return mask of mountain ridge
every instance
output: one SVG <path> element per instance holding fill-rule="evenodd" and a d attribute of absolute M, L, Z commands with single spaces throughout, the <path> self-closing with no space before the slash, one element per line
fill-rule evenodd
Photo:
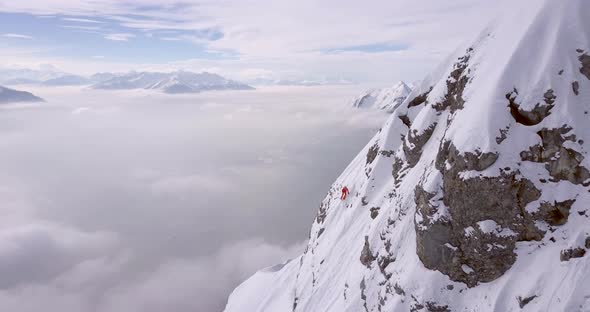
<path fill-rule="evenodd" d="M 198 73 L 183 71 L 170 72 L 172 73 L 150 72 L 132 72 L 125 74 L 115 76 L 105 81 L 100 82 L 90 87 L 96 89 L 118 90 L 141 89 L 159 90 L 169 94 L 186 93 L 192 93 L 204 91 L 219 90 L 253 90 L 253 87 L 231 80 L 226 79 L 219 75 L 206 72 Z"/>
<path fill-rule="evenodd" d="M 412 91 L 412 88 L 403 81 L 400 81 L 392 86 L 387 88 L 377 89 L 371 89 L 366 91 L 351 101 L 351 107 L 362 109 L 372 109 L 383 110 L 391 113 L 397 107 L 402 104 Z"/>
<path fill-rule="evenodd" d="M 287 263 L 277 272 L 260 271 L 237 288 L 229 298 L 225 312 L 262 311 L 477 311 L 588 311 L 590 304 L 587 282 L 590 278 L 590 212 L 585 204 L 590 202 L 590 163 L 586 143 L 590 138 L 590 2 L 579 0 L 551 1 L 521 1 L 469 44 L 422 81 L 394 111 L 382 129 L 367 145 L 330 188 L 312 225 L 308 246 L 303 254 Z M 340 190 L 344 185 L 350 189 L 349 200 L 340 201 Z"/>
<path fill-rule="evenodd" d="M 0 104 L 14 103 L 33 102 L 45 102 L 42 98 L 36 96 L 29 92 L 17 90 L 0 86 Z"/>

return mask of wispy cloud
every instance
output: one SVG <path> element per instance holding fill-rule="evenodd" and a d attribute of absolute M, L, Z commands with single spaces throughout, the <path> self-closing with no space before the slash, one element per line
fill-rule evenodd
<path fill-rule="evenodd" d="M 329 49 L 324 50 L 323 52 L 330 53 L 356 52 L 371 53 L 389 52 L 396 51 L 401 51 L 409 49 L 409 45 L 401 43 L 372 43 L 370 44 L 358 45 Z"/>
<path fill-rule="evenodd" d="M 2 37 L 18 39 L 25 39 L 29 40 L 33 39 L 33 37 L 28 35 L 12 33 L 5 33 L 7 34 L 3 34 Z"/>
<path fill-rule="evenodd" d="M 80 18 L 66 17 L 62 17 L 64 18 L 60 18 L 64 21 L 74 22 L 87 23 L 100 24 L 104 24 L 105 22 L 97 20 L 92 19 Z"/>
<path fill-rule="evenodd" d="M 265 0 L 229 0 L 225 1 L 203 0 L 155 0 L 131 1 L 108 0 L 98 1 L 66 0 L 55 2 L 43 0 L 9 1 L 0 9 L 5 12 L 16 12 L 37 15 L 55 15 L 58 22 L 77 27 L 103 27 L 100 35 L 111 41 L 133 41 L 138 45 L 126 45 L 128 54 L 117 58 L 122 60 L 140 54 L 132 49 L 143 49 L 146 67 L 156 63 L 212 60 L 225 61 L 219 65 L 229 72 L 231 67 L 268 69 L 278 73 L 296 69 L 307 79 L 314 80 L 321 76 L 335 76 L 351 80 L 382 83 L 403 79 L 417 79 L 437 64 L 444 55 L 453 51 L 458 44 L 471 37 L 503 8 L 507 0 L 490 1 L 480 0 L 459 0 L 448 2 L 433 0 L 374 0 L 370 14 L 358 14 L 366 11 L 366 4 L 353 1 L 326 0 L 321 3 L 311 0 L 292 2 Z M 221 54 L 210 55 L 209 51 L 227 51 L 236 57 L 236 63 L 228 63 Z M 31 34 L 37 38 L 44 36 L 42 32 Z M 382 71 L 386 67 L 393 67 L 396 71 Z M 196 49 L 189 49 L 188 44 L 196 45 Z M 161 53 L 165 50 L 175 53 Z M 131 63 L 138 63 L 134 58 Z"/>
<path fill-rule="evenodd" d="M 64 25 L 60 26 L 63 28 L 70 29 L 82 30 L 91 31 L 97 31 L 102 29 L 101 27 L 95 26 L 76 25 Z"/>
<path fill-rule="evenodd" d="M 112 34 L 106 34 L 104 38 L 108 40 L 117 41 L 130 41 L 128 40 L 135 37 L 135 34 L 129 33 L 114 33 Z"/>

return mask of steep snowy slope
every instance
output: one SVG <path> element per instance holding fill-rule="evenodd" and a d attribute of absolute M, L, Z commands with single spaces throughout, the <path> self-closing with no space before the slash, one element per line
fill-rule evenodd
<path fill-rule="evenodd" d="M 380 89 L 369 90 L 352 101 L 351 106 L 356 108 L 385 110 L 391 112 L 403 102 L 409 95 L 412 90 L 407 84 L 402 81 L 400 81 L 392 87 Z"/>
<path fill-rule="evenodd" d="M 29 92 L 21 91 L 16 90 L 0 86 L 0 104 L 11 103 L 34 102 L 41 102 L 44 100 Z"/>
<path fill-rule="evenodd" d="M 259 272 L 235 290 L 229 298 L 226 312 L 285 311 L 590 311 L 590 161 L 588 155 L 590 140 L 590 0 L 524 0 L 518 2 L 473 42 L 423 81 L 394 112 L 385 125 L 331 187 L 312 226 L 308 246 L 304 254 L 283 266 Z M 352 193 L 344 203 L 339 198 L 341 189 L 346 184 Z"/>

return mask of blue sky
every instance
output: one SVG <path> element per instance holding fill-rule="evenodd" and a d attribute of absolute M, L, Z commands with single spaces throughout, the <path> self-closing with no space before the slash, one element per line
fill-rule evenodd
<path fill-rule="evenodd" d="M 51 64 L 65 71 L 84 74 L 100 71 L 153 70 L 208 70 L 241 80 L 266 79 L 340 80 L 386 84 L 401 80 L 413 81 L 423 76 L 462 41 L 469 39 L 501 9 L 503 1 L 467 0 L 440 1 L 436 0 L 371 0 L 364 2 L 349 0 L 311 0 L 289 1 L 257 0 L 153 0 L 131 1 L 109 0 L 96 1 L 70 0 L 42 0 L 10 1 L 0 0 L 0 43 L 3 48 L 0 54 L 4 61 L 4 66 L 33 67 L 43 64 Z"/>
<path fill-rule="evenodd" d="M 102 58 L 112 61 L 119 61 L 136 63 L 149 62 L 167 62 L 193 58 L 213 58 L 220 59 L 228 57 L 228 53 L 220 53 L 207 50 L 205 42 L 217 40 L 224 36 L 220 31 L 213 29 L 189 30 L 141 30 L 122 26 L 115 20 L 105 17 L 94 17 L 51 15 L 38 16 L 29 14 L 17 13 L 0 13 L 0 31 L 3 35 L 1 41 L 3 46 L 34 47 L 46 47 L 47 51 L 42 55 L 49 56 L 56 56 L 79 59 Z M 203 40 L 202 44 L 191 40 Z M 123 16 L 122 17 L 133 18 L 133 16 Z"/>

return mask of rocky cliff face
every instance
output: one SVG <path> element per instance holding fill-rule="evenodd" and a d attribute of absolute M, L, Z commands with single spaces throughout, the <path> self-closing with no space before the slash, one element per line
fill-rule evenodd
<path fill-rule="evenodd" d="M 382 129 L 337 180 L 322 203 L 311 230 L 309 244 L 304 254 L 275 272 L 261 271 L 235 290 L 225 311 L 590 311 L 590 259 L 587 253 L 590 243 L 590 164 L 587 145 L 590 138 L 590 2 L 585 0 L 520 1 L 456 56 L 453 61 L 425 79 L 395 111 Z M 352 194 L 346 202 L 339 201 L 339 189 L 347 185 Z"/>

